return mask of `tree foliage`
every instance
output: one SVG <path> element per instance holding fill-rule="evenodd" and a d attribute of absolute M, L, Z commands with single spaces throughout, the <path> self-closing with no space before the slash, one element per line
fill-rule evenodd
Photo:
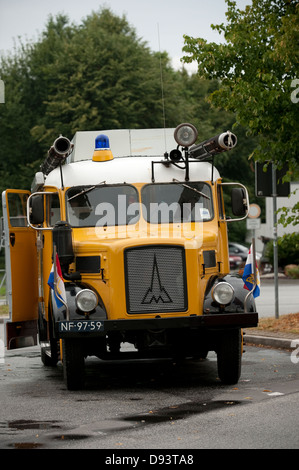
<path fill-rule="evenodd" d="M 155 128 L 164 126 L 171 127 L 176 126 L 180 120 L 184 120 L 185 114 L 190 115 L 191 105 L 184 102 L 183 73 L 172 70 L 167 53 L 159 54 L 152 52 L 142 40 L 137 37 L 134 29 L 130 26 L 125 18 L 116 16 L 108 9 L 103 9 L 97 13 L 93 13 L 84 19 L 80 25 L 70 24 L 66 16 L 50 17 L 45 29 L 36 43 L 21 44 L 14 54 L 1 59 L 1 78 L 5 83 L 5 105 L 0 106 L 0 185 L 2 190 L 9 185 L 17 188 L 30 186 L 32 176 L 45 156 L 47 150 L 60 133 L 70 138 L 79 130 L 130 128 Z M 161 71 L 163 71 L 165 112 L 164 114 L 161 96 Z"/>
<path fill-rule="evenodd" d="M 289 264 L 299 265 L 299 232 L 290 234 L 286 234 L 282 237 L 278 237 L 277 244 L 278 242 L 278 262 L 280 267 L 284 267 Z M 272 264 L 273 262 L 273 243 L 272 241 L 267 245 L 267 249 L 265 254 Z"/>
<path fill-rule="evenodd" d="M 255 159 L 260 161 L 273 160 L 280 167 L 286 160 L 294 172 L 298 163 L 298 146 L 299 142 L 298 131 L 298 101 L 294 97 L 294 81 L 299 75 L 299 4 L 297 0 L 252 0 L 252 5 L 246 7 L 244 12 L 237 8 L 235 1 L 227 0 L 227 24 L 213 25 L 214 29 L 223 34 L 226 42 L 222 44 L 210 43 L 203 39 L 186 36 L 184 50 L 187 54 L 184 58 L 185 62 L 198 61 L 198 72 L 201 77 L 220 80 L 222 85 L 210 97 L 212 103 L 236 114 L 237 122 L 246 128 L 249 135 L 258 136 L 258 144 L 253 153 Z"/>

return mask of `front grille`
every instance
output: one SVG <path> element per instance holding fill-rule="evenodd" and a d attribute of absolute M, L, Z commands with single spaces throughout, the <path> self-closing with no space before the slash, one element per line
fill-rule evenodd
<path fill-rule="evenodd" d="M 143 313 L 156 313 L 179 312 L 186 311 L 188 306 L 187 297 L 186 277 L 185 252 L 183 247 L 177 246 L 154 245 L 127 249 L 125 252 L 125 268 L 127 311 L 132 314 Z"/>

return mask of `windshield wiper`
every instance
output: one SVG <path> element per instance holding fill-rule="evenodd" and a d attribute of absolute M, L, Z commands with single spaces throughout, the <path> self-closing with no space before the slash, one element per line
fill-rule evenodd
<path fill-rule="evenodd" d="M 180 181 L 175 179 L 176 178 L 173 178 L 172 182 L 176 182 L 185 187 L 198 193 L 202 196 L 208 199 L 209 201 L 210 199 L 211 198 L 207 195 L 203 193 L 195 188 L 193 188 L 193 187 L 181 182 Z"/>
<path fill-rule="evenodd" d="M 68 202 L 73 199 L 83 194 L 85 194 L 90 191 L 94 189 L 98 186 L 106 183 L 106 181 L 102 181 L 102 182 L 88 188 L 83 190 L 80 192 L 74 195 L 69 198 L 68 197 Z"/>

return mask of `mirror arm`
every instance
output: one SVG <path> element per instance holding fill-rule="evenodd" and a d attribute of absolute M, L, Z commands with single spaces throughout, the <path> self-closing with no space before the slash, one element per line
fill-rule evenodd
<path fill-rule="evenodd" d="M 221 186 L 238 186 L 244 189 L 245 193 L 245 199 L 244 199 L 246 206 L 246 212 L 244 216 L 242 217 L 227 219 L 229 218 L 225 218 L 224 222 L 232 222 L 239 221 L 243 220 L 247 218 L 249 213 L 249 197 L 247 189 L 244 185 L 240 183 L 228 182 L 223 182 L 222 181 Z"/>
<path fill-rule="evenodd" d="M 27 200 L 27 222 L 28 226 L 29 226 L 35 230 L 39 231 L 44 230 L 51 230 L 54 228 L 52 227 L 45 227 L 35 226 L 31 223 L 30 218 L 30 202 L 32 197 L 38 195 L 50 195 L 54 193 L 48 192 L 35 192 L 31 194 L 30 194 Z"/>

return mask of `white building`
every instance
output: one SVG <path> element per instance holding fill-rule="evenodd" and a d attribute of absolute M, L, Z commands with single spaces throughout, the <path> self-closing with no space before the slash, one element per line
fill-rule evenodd
<path fill-rule="evenodd" d="M 266 197 L 265 205 L 266 213 L 266 223 L 261 223 L 260 228 L 255 230 L 256 244 L 256 249 L 261 252 L 263 248 L 263 244 L 259 238 L 263 236 L 264 237 L 274 239 L 273 230 L 273 197 Z M 290 185 L 290 197 L 277 197 L 277 210 L 284 207 L 292 208 L 299 200 L 299 182 L 292 182 Z M 299 232 L 299 225 L 295 225 L 295 226 L 291 224 L 285 227 L 281 224 L 277 224 L 277 236 L 280 237 L 286 234 L 297 232 Z M 278 213 L 277 219 L 279 220 L 280 214 Z M 253 236 L 249 232 L 248 233 L 249 237 Z"/>

